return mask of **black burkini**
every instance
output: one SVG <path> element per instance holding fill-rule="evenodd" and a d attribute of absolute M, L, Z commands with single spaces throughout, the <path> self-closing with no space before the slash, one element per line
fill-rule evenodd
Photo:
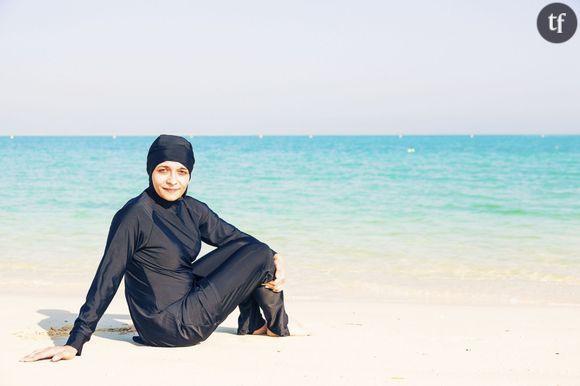
<path fill-rule="evenodd" d="M 102 316 L 113 298 L 124 275 L 125 279 L 125 294 L 131 317 L 142 342 L 147 345 L 169 347 L 191 346 L 205 340 L 239 305 L 238 334 L 249 334 L 266 324 L 269 329 L 280 336 L 288 336 L 288 317 L 284 308 L 283 292 L 276 293 L 260 285 L 274 278 L 275 268 L 273 261 L 274 252 L 268 246 L 221 219 L 206 204 L 186 195 L 175 201 L 166 201 L 155 192 L 150 179 L 150 186 L 138 196 L 130 200 L 113 218 L 104 253 L 83 305 L 66 344 L 76 348 L 80 356 L 83 345 L 89 340 Z M 193 154 L 174 152 L 175 144 L 192 146 L 184 138 L 164 135 L 159 137 L 151 147 L 148 158 L 149 175 L 159 160 L 179 161 L 191 170 L 193 166 Z M 201 249 L 201 241 L 217 248 L 195 262 Z M 163 149 L 155 154 L 155 145 L 159 146 Z M 260 307 L 264 313 L 266 321 L 261 316 Z"/>

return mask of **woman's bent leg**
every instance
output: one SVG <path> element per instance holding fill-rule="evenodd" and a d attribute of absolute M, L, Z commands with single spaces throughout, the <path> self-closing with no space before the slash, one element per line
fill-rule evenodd
<path fill-rule="evenodd" d="M 199 280 L 181 305 L 181 317 L 183 326 L 193 332 L 195 336 L 193 340 L 204 341 L 217 327 L 237 306 L 248 298 L 261 284 L 274 276 L 275 269 L 272 252 L 268 246 L 259 242 L 251 242 L 235 250 L 231 256 L 226 259 L 208 275 Z"/>
<path fill-rule="evenodd" d="M 237 334 L 242 335 L 251 334 L 266 324 L 267 328 L 279 336 L 286 336 L 290 335 L 288 328 L 288 316 L 285 311 L 283 292 L 277 293 L 260 285 L 260 286 L 253 291 L 250 297 L 240 304 L 240 315 L 238 319 L 238 329 Z M 260 313 L 260 307 L 264 313 L 266 320 L 265 322 Z M 268 277 L 266 281 L 272 280 L 272 277 Z"/>
<path fill-rule="evenodd" d="M 237 335 L 243 335 L 250 334 L 264 326 L 266 322 L 262 316 L 260 310 L 260 308 L 254 297 L 253 293 L 245 300 L 239 304 L 240 314 L 238 318 L 238 326 Z"/>
<path fill-rule="evenodd" d="M 213 250 L 205 255 L 201 258 L 196 260 L 192 265 L 192 271 L 197 278 L 201 279 L 208 276 L 224 263 L 228 259 L 233 256 L 234 253 L 241 248 L 256 241 L 254 238 L 243 238 L 238 240 L 233 241 Z"/>
<path fill-rule="evenodd" d="M 283 291 L 278 293 L 261 286 L 253 291 L 252 297 L 263 311 L 267 322 L 266 323 L 268 329 L 279 336 L 286 336 L 290 335 L 288 328 L 288 316 L 285 311 L 284 302 Z"/>
<path fill-rule="evenodd" d="M 237 250 L 246 245 L 256 241 L 252 238 L 248 238 L 234 241 L 223 246 L 215 249 L 196 261 L 192 266 L 192 270 L 195 276 L 199 279 L 209 276 L 213 272 L 233 255 Z M 238 322 L 238 334 L 246 334 L 251 333 L 265 325 L 265 321 L 261 314 L 259 306 L 253 296 L 250 296 L 239 304 L 240 314 Z"/>

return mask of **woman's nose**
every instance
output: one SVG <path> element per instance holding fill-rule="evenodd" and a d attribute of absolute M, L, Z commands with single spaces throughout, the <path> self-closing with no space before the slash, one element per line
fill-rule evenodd
<path fill-rule="evenodd" d="M 177 182 L 177 177 L 175 173 L 170 173 L 167 179 L 167 182 L 173 184 Z"/>

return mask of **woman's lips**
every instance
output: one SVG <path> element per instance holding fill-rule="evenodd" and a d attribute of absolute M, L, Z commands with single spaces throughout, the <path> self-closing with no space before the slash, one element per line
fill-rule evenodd
<path fill-rule="evenodd" d="M 170 192 L 174 192 L 179 191 L 179 188 L 162 188 L 165 190 Z"/>

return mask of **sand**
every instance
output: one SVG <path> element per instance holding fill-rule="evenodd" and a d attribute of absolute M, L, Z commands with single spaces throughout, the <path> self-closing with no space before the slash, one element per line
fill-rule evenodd
<path fill-rule="evenodd" d="M 287 310 L 291 317 L 291 329 L 299 335 L 285 338 L 236 335 L 236 313 L 232 314 L 209 339 L 199 345 L 185 348 L 156 348 L 137 345 L 130 338 L 135 334 L 121 290 L 100 322 L 97 331 L 83 349 L 83 355 L 72 360 L 56 362 L 44 361 L 25 363 L 17 360 L 35 349 L 65 342 L 67 333 L 82 303 L 84 294 L 0 294 L 3 310 L 0 329 L 5 346 L 1 356 L 0 385 L 168 385 L 172 384 L 211 385 L 491 385 L 580 385 L 580 307 L 572 305 L 490 305 L 393 303 L 373 301 L 310 300 L 286 296 Z"/>

